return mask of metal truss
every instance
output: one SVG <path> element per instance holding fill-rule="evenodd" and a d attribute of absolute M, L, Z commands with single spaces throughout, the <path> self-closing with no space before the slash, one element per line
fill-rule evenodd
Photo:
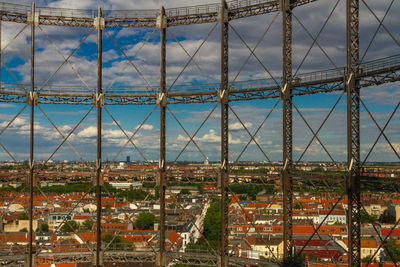
<path fill-rule="evenodd" d="M 94 20 L 97 14 L 97 10 L 81 10 L 41 7 L 36 9 L 38 17 L 39 24 L 44 25 L 48 25 L 78 27 L 95 27 Z M 204 5 L 191 6 L 165 9 L 165 13 L 168 18 L 168 26 L 173 26 L 194 24 L 216 22 L 222 5 L 218 4 L 208 4 Z M 151 9 L 153 10 L 127 11 L 122 11 L 104 10 L 105 28 L 127 28 L 150 27 L 155 27 L 157 18 L 161 14 L 159 10 Z M 229 15 L 229 19 L 236 19 L 275 12 L 280 9 L 280 0 L 262 0 L 258 1 L 250 0 L 235 0 L 227 2 L 227 8 L 230 10 Z M 0 15 L 2 21 L 9 21 L 21 23 L 27 23 L 31 10 L 29 6 L 7 3 L 0 3 Z M 308 4 L 318 0 L 302 0 L 293 2 L 292 7 Z"/>
<path fill-rule="evenodd" d="M 346 79 L 347 101 L 347 149 L 348 179 L 347 183 L 348 207 L 348 217 L 347 221 L 348 227 L 348 265 L 352 267 L 361 265 L 361 212 L 360 183 L 360 101 L 359 96 L 360 86 L 359 79 L 355 76 L 360 72 L 359 57 L 359 0 L 347 0 L 347 31 L 347 75 Z"/>
<path fill-rule="evenodd" d="M 284 0 L 282 3 L 282 50 L 282 57 L 283 61 L 282 72 L 283 72 L 281 92 L 283 106 L 282 117 L 283 115 L 282 124 L 283 128 L 282 133 L 283 145 L 282 143 L 283 159 L 283 164 L 284 164 L 282 172 L 283 186 L 283 216 L 284 230 L 283 237 L 284 243 L 283 247 L 284 259 L 291 263 L 293 257 L 292 253 L 293 221 L 292 217 L 293 203 L 293 179 L 292 175 L 293 169 L 292 159 L 293 149 L 293 122 L 292 85 L 292 9 L 290 0 Z"/>
<path fill-rule="evenodd" d="M 292 95 L 297 96 L 310 95 L 343 91 L 346 86 L 346 68 L 338 68 L 334 69 L 296 75 L 292 83 Z M 360 87 L 367 87 L 400 81 L 400 55 L 392 56 L 364 63 L 360 65 L 360 74 L 357 75 Z M 273 80 L 282 81 L 281 76 L 273 79 L 268 79 L 228 83 L 227 97 L 229 102 L 261 99 L 280 98 L 280 89 L 283 84 L 275 85 Z M 86 87 L 52 86 L 50 87 L 44 87 L 37 95 L 37 99 L 38 103 L 49 104 L 62 104 L 93 105 L 94 93 L 89 93 Z M 220 86 L 218 83 L 213 85 L 209 84 L 190 86 L 186 88 L 176 87 L 172 87 L 166 94 L 166 103 L 171 104 L 194 103 L 209 103 L 218 102 L 218 94 L 215 90 L 215 85 L 219 90 Z M 152 86 L 156 92 L 145 92 L 139 88 L 115 88 L 111 87 L 108 91 L 104 93 L 104 101 L 106 105 L 156 105 L 160 90 L 158 86 Z M 2 90 L 0 90 L 0 102 L 26 103 L 27 95 L 23 90 L 19 84 L 2 84 Z M 25 88 L 29 85 L 23 85 Z"/>
<path fill-rule="evenodd" d="M 71 252 L 49 253 L 41 253 L 36 259 L 40 260 L 40 262 L 47 263 L 78 263 L 93 262 L 92 257 L 93 257 L 92 253 L 88 252 L 79 252 L 81 253 Z M 155 262 L 155 255 L 147 252 L 143 252 L 131 251 L 133 252 L 125 251 L 105 251 L 102 256 L 104 262 L 129 262 L 136 263 Z"/>
<path fill-rule="evenodd" d="M 193 266 L 219 266 L 219 261 L 218 257 L 205 254 L 181 252 L 168 252 L 166 255 L 170 264 L 185 264 Z M 152 263 L 156 261 L 154 255 L 144 252 L 113 251 L 105 251 L 103 257 L 105 263 Z M 92 262 L 90 253 L 84 252 L 80 253 L 66 252 L 61 253 L 42 253 L 40 257 L 36 257 L 43 263 L 85 263 Z M 236 257 L 228 257 L 230 266 L 241 266 L 250 264 L 266 266 L 277 266 L 277 263 L 269 263 L 262 260 L 248 259 Z M 21 256 L 18 260 L 18 256 L 5 256 L 1 259 L 5 261 L 23 260 L 25 256 Z"/>
<path fill-rule="evenodd" d="M 230 187 L 231 184 L 271 185 L 281 185 L 283 189 L 283 217 L 284 263 L 291 264 L 295 256 L 293 252 L 293 190 L 296 186 L 317 188 L 346 189 L 349 204 L 348 221 L 349 266 L 361 266 L 360 241 L 360 213 L 363 208 L 360 197 L 361 185 L 373 188 L 378 184 L 385 190 L 391 186 L 395 187 L 400 178 L 388 178 L 385 185 L 379 177 L 362 174 L 362 167 L 382 135 L 399 159 L 398 154 L 384 132 L 399 107 L 399 102 L 383 128 L 377 123 L 360 96 L 361 88 L 400 81 L 400 54 L 367 62 L 362 62 L 370 44 L 361 60 L 359 54 L 359 0 L 347 0 L 347 66 L 338 68 L 317 40 L 339 2 L 338 0 L 315 38 L 292 12 L 297 7 L 317 0 L 236 0 L 228 2 L 221 0 L 221 3 L 168 9 L 131 11 L 95 10 L 80 10 L 49 8 L 38 8 L 0 2 L 0 20 L 27 24 L 14 38 L 30 26 L 31 34 L 30 84 L 21 84 L 0 57 L 0 61 L 15 80 L 16 84 L 0 84 L 0 102 L 27 103 L 24 107 L 0 134 L 4 132 L 13 121 L 26 108 L 30 109 L 29 166 L 26 187 L 29 187 L 29 244 L 25 250 L 28 266 L 34 266 L 36 259 L 47 263 L 68 262 L 93 262 L 95 266 L 101 266 L 103 262 L 151 262 L 159 266 L 171 264 L 186 264 L 200 266 L 213 266 L 276 265 L 272 262 L 232 257 L 229 244 L 229 201 L 237 197 Z M 118 157 L 127 144 L 131 143 L 147 163 L 146 158 L 132 139 L 151 115 L 158 107 L 160 112 L 160 155 L 158 168 L 146 175 L 160 190 L 160 230 L 155 247 L 147 242 L 152 251 L 112 251 L 101 239 L 101 203 L 102 191 L 112 195 L 102 184 L 103 163 L 101 158 L 102 142 L 102 111 L 106 112 L 128 139 L 113 161 Z M 33 244 L 34 188 L 46 197 L 35 180 L 44 166 L 64 143 L 68 144 L 79 158 L 85 163 L 68 138 L 92 110 L 97 110 L 97 151 L 93 175 L 94 184 L 76 205 L 83 200 L 92 189 L 96 188 L 97 224 L 95 244 L 84 243 L 86 252 L 47 253 L 44 246 Z M 195 183 L 207 182 L 218 185 L 221 204 L 221 230 L 220 251 L 214 250 L 197 225 L 196 227 L 213 253 L 177 252 L 166 248 L 166 193 L 168 182 Z M 235 161 L 236 164 L 250 143 L 254 142 L 269 162 L 269 158 L 255 138 L 258 132 L 271 113 L 282 100 L 283 147 L 281 174 L 234 173 L 230 170 L 229 149 L 229 116 L 230 110 L 251 138 Z M 218 172 L 214 169 L 204 173 L 168 169 L 166 154 L 166 113 L 170 113 L 190 139 L 174 161 L 174 164 L 192 141 L 203 157 L 207 158 L 194 138 L 217 107 L 221 109 L 221 159 Z M 160 85 L 151 86 L 133 61 L 140 48 L 131 59 L 105 29 L 140 28 L 156 28 L 143 45 L 145 45 L 155 31 L 160 30 Z M 131 65 L 146 83 L 147 87 L 113 87 L 114 80 L 107 89 L 103 91 L 102 76 L 102 47 L 105 32 L 128 60 L 127 65 Z M 339 166 L 318 136 L 320 131 L 340 100 L 347 94 L 347 167 Z M 251 81 L 235 81 L 245 64 L 233 81 L 229 80 L 228 39 L 230 28 L 251 52 L 247 60 L 253 55 L 271 78 Z M 280 12 L 282 16 L 282 77 L 274 77 L 256 55 L 255 50 L 277 17 Z M 42 86 L 35 85 L 35 28 L 39 28 L 65 60 Z M 35 163 L 34 138 L 35 106 L 39 109 L 61 136 L 63 141 L 40 168 Z M 313 129 L 293 101 L 294 97 L 334 92 L 342 93 L 318 129 Z M 68 60 L 95 29 L 97 33 L 97 86 L 90 88 Z M 221 58 L 220 83 L 213 83 L 193 59 L 217 25 L 221 26 Z M 314 140 L 318 141 L 332 161 L 340 170 L 344 169 L 345 175 L 318 175 L 300 172 L 296 167 Z M 90 109 L 82 119 L 68 135 L 64 135 L 51 120 L 39 104 L 91 105 Z M 255 132 L 251 133 L 229 102 L 276 98 L 275 105 Z M 40 25 L 50 25 L 91 28 L 89 33 L 70 55 L 66 56 L 58 49 Z M 153 109 L 133 135 L 129 137 L 107 108 L 108 105 L 155 105 Z M 273 12 L 277 14 L 255 47 L 251 48 L 231 24 L 231 20 L 254 16 Z M 189 103 L 217 103 L 193 135 L 185 129 L 168 105 Z M 216 23 L 193 55 L 189 54 L 168 27 L 202 23 Z M 166 87 L 166 38 L 167 30 L 190 59 L 168 90 Z M 360 157 L 360 109 L 363 106 L 381 133 L 362 164 Z M 292 70 L 292 23 L 293 17 L 314 41 L 296 71 Z M 297 162 L 293 162 L 293 108 L 297 112 L 313 136 Z M 335 68 L 307 73 L 297 73 L 314 45 L 319 47 Z M 46 84 L 66 62 L 70 65 L 84 85 L 83 87 L 51 86 Z M 202 85 L 175 86 L 176 81 L 192 61 L 209 83 Z M 382 28 L 387 32 L 396 44 L 400 45 L 383 23 L 387 13 L 380 20 L 363 0 L 362 1 L 380 24 L 377 31 Z M 317 226 L 312 225 L 314 230 L 305 245 L 298 254 L 302 252 L 311 239 L 316 236 L 325 219 Z M 193 220 L 174 196 L 170 197 L 185 216 Z M 0 261 L 20 260 L 19 255 L 0 256 Z M 327 215 L 332 213 L 344 196 L 342 194 Z M 16 160 L 4 145 L 0 144 L 11 159 Z M 375 228 L 383 248 L 387 237 L 383 239 Z M 239 203 L 240 210 L 247 216 L 243 206 Z M 258 233 L 268 248 L 265 238 Z M 398 220 L 391 231 L 398 225 Z"/>
<path fill-rule="evenodd" d="M 220 258 L 219 260 L 217 256 L 207 255 L 209 254 L 189 253 L 183 253 L 172 252 L 168 253 L 168 257 L 170 257 L 170 262 L 176 264 L 183 264 L 199 266 L 219 266 Z"/>

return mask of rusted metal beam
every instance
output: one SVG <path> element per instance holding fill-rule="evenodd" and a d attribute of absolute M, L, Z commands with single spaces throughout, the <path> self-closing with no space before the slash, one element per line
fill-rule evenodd
<path fill-rule="evenodd" d="M 157 27 L 160 29 L 160 93 L 158 97 L 158 103 L 160 110 L 160 144 L 159 177 L 160 207 L 160 230 L 159 228 L 160 235 L 159 254 L 158 263 L 157 263 L 160 267 L 165 266 L 165 196 L 166 184 L 165 179 L 166 175 L 166 35 L 167 19 L 165 15 L 165 10 L 162 6 Z"/>
<path fill-rule="evenodd" d="M 292 6 L 289 4 L 293 1 L 287 0 L 282 0 L 282 34 L 283 38 L 282 43 L 283 52 L 282 56 L 283 66 L 283 83 L 281 92 L 283 104 L 283 164 L 284 164 L 282 173 L 283 177 L 283 212 L 284 234 L 284 260 L 291 261 L 293 256 L 292 245 L 293 228 L 292 211 L 293 207 L 292 168 L 292 128 L 293 124 L 292 119 L 292 57 Z"/>
<path fill-rule="evenodd" d="M 347 153 L 348 175 L 347 187 L 348 201 L 348 265 L 352 267 L 355 266 L 361 266 L 361 214 L 360 179 L 360 104 L 359 93 L 360 89 L 359 70 L 359 0 L 347 0 L 346 20 L 347 22 L 347 74 L 346 82 L 347 96 Z"/>
<path fill-rule="evenodd" d="M 38 17 L 41 25 L 49 25 L 92 28 L 93 26 L 93 18 L 96 14 L 96 10 L 90 10 L 59 8 L 40 7 L 38 10 L 40 15 Z M 217 21 L 220 7 L 219 3 L 213 3 L 209 4 L 170 8 L 166 10 L 166 15 L 170 18 L 169 22 L 171 26 L 210 23 Z M 106 11 L 105 28 L 151 28 L 155 27 L 158 14 L 158 10 L 153 9 L 147 10 L 124 10 L 118 11 L 110 10 Z M 227 2 L 227 6 L 231 10 L 229 19 L 237 19 L 275 12 L 279 10 L 281 0 L 261 0 L 257 1 L 249 0 L 236 0 Z M 3 3 L 0 7 L 0 16 L 1 20 L 22 23 L 26 23 L 28 18 L 27 14 L 28 6 L 9 3 Z M 307 4 L 318 0 L 298 0 L 293 6 L 298 6 Z"/>
<path fill-rule="evenodd" d="M 100 7 L 98 9 L 98 15 L 95 21 L 97 20 L 97 26 L 98 38 L 97 42 L 98 46 L 97 57 L 98 57 L 97 76 L 97 94 L 94 103 L 97 109 L 97 147 L 96 170 L 96 197 L 97 201 L 96 234 L 96 245 L 95 266 L 97 267 L 102 266 L 101 236 L 101 213 L 102 209 L 101 204 L 101 195 L 102 173 L 102 158 L 101 154 L 102 150 L 102 107 L 103 103 L 102 99 L 102 29 L 103 31 L 102 22 L 102 11 Z"/>
<path fill-rule="evenodd" d="M 33 212 L 34 208 L 34 204 L 33 200 L 34 194 L 33 190 L 34 184 L 34 108 L 35 104 L 34 91 L 35 82 L 34 78 L 35 56 L 35 19 L 34 21 L 35 13 L 35 4 L 36 3 L 32 2 L 31 9 L 31 58 L 30 81 L 30 91 L 28 101 L 29 106 L 30 104 L 30 136 L 29 169 L 29 190 L 30 194 L 29 213 L 29 257 L 28 262 L 30 267 L 36 265 L 33 261 L 33 218 L 34 214 Z"/>
<path fill-rule="evenodd" d="M 221 86 L 219 98 L 221 107 L 221 159 L 220 176 L 221 198 L 221 250 L 220 266 L 228 266 L 228 245 L 229 241 L 228 220 L 229 191 L 228 192 L 229 174 L 229 169 L 228 164 L 229 160 L 228 137 L 229 133 L 228 127 L 229 123 L 228 86 L 229 81 L 228 60 L 228 31 L 229 27 L 228 16 L 229 16 L 226 1 L 222 0 L 219 16 L 221 27 Z"/>

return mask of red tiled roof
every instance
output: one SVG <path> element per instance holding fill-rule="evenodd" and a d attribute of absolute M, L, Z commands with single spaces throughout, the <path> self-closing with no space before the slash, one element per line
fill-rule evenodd
<path fill-rule="evenodd" d="M 339 261 L 340 257 L 344 254 L 339 251 L 335 250 L 315 249 L 316 250 L 308 249 L 304 249 L 303 252 L 311 254 L 318 258 L 323 259 L 330 259 L 332 258 Z"/>
<path fill-rule="evenodd" d="M 396 237 L 400 237 L 400 229 L 394 229 L 391 233 L 390 232 L 392 230 L 387 228 L 382 228 L 381 231 L 381 235 L 384 236 L 388 236 L 389 234 L 390 233 L 390 236 Z"/>
<path fill-rule="evenodd" d="M 400 199 L 392 199 L 394 205 L 400 205 Z"/>

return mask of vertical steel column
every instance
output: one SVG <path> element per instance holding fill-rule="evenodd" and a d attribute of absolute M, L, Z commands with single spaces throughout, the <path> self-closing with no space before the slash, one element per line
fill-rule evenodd
<path fill-rule="evenodd" d="M 34 264 L 32 259 L 33 253 L 33 196 L 34 174 L 34 108 L 35 104 L 34 97 L 34 65 L 35 43 L 35 4 L 36 3 L 32 2 L 31 9 L 31 67 L 30 80 L 31 84 L 30 92 L 28 100 L 31 108 L 30 113 L 30 147 L 29 170 L 29 188 L 30 192 L 29 215 L 29 258 L 28 262 L 30 267 Z"/>
<path fill-rule="evenodd" d="M 1 72 L 2 68 L 1 59 L 2 61 L 2 45 L 1 47 L 2 41 L 2 22 L 0 19 L 0 89 L 1 91 L 2 82 L 1 78 L 2 78 Z"/>
<path fill-rule="evenodd" d="M 360 118 L 359 81 L 358 77 L 359 69 L 359 0 L 347 0 L 347 80 L 346 84 L 347 92 L 347 145 L 348 149 L 347 153 L 348 161 L 348 179 L 347 183 L 348 203 L 348 266 L 361 266 L 361 243 L 360 245 L 361 224 L 360 211 L 361 207 L 359 174 L 360 176 Z"/>
<path fill-rule="evenodd" d="M 98 52 L 97 50 L 98 58 L 97 81 L 97 94 L 96 98 L 97 114 L 97 148 L 96 171 L 96 190 L 97 202 L 96 241 L 96 266 L 101 266 L 101 202 L 101 181 L 102 177 L 101 171 L 102 165 L 101 158 L 102 124 L 102 67 L 102 27 L 101 23 L 102 11 L 100 7 L 98 9 L 98 30 Z"/>
<path fill-rule="evenodd" d="M 228 136 L 229 132 L 228 127 L 229 121 L 228 117 L 229 113 L 228 100 L 228 84 L 229 80 L 228 63 L 228 29 L 229 25 L 228 18 L 228 11 L 226 1 L 222 0 L 221 3 L 220 17 L 221 29 L 221 86 L 220 93 L 221 115 L 221 168 L 220 172 L 221 194 L 221 259 L 220 266 L 228 266 L 228 258 L 227 256 L 229 239 L 228 222 L 228 216 L 229 194 L 228 190 L 229 176 L 229 172 L 228 159 L 229 161 Z"/>
<path fill-rule="evenodd" d="M 165 11 L 164 7 L 161 7 L 161 11 L 159 19 L 160 21 L 159 25 L 160 31 L 160 93 L 159 97 L 160 115 L 160 150 L 159 173 L 159 180 L 160 202 L 160 238 L 159 257 L 158 262 L 159 266 L 165 266 L 165 190 L 166 188 L 165 183 L 166 161 L 166 22 Z"/>
<path fill-rule="evenodd" d="M 282 0 L 282 7 L 283 31 L 282 29 L 283 41 L 282 45 L 283 51 L 283 87 L 282 91 L 283 109 L 283 161 L 284 165 L 283 170 L 283 208 L 284 212 L 283 216 L 284 224 L 284 260 L 292 260 L 292 237 L 293 233 L 292 210 L 293 202 L 292 179 L 292 101 L 291 87 L 292 79 L 292 7 L 290 6 L 291 0 Z"/>

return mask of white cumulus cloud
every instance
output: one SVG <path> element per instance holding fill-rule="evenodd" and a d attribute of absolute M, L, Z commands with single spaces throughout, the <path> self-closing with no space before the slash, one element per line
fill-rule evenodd
<path fill-rule="evenodd" d="M 153 130 L 154 128 L 154 126 L 153 125 L 145 124 L 139 129 L 144 130 Z M 141 126 L 139 125 L 135 127 L 135 131 L 136 130 Z"/>
<path fill-rule="evenodd" d="M 244 130 L 244 129 L 243 125 L 239 122 L 236 122 L 229 125 L 229 130 L 234 131 Z M 253 126 L 254 125 L 250 122 L 246 122 L 245 124 L 244 122 L 244 126 L 247 128 L 249 128 Z"/>
<path fill-rule="evenodd" d="M 81 131 L 78 134 L 77 133 L 78 137 L 88 138 L 97 136 L 97 128 L 94 126 L 90 126 Z"/>

